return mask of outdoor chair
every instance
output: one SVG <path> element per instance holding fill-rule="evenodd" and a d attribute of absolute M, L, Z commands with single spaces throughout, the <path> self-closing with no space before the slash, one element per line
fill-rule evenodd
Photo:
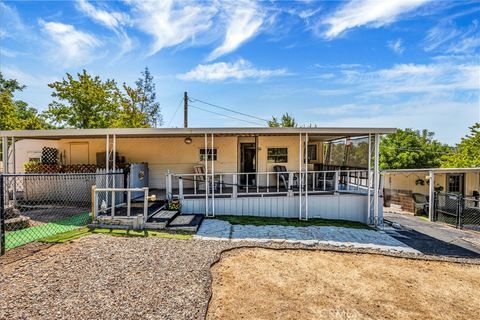
<path fill-rule="evenodd" d="M 194 178 L 197 183 L 197 189 L 200 190 L 206 190 L 205 185 L 205 167 L 202 165 L 198 165 L 194 166 L 194 172 L 196 175 Z M 214 178 L 214 182 L 215 190 L 219 190 L 220 182 L 217 175 Z M 208 189 L 211 193 L 211 181 L 208 185 L 209 189 Z"/>
<path fill-rule="evenodd" d="M 325 184 L 325 190 L 332 190 L 334 189 L 335 181 L 335 172 L 328 172 L 324 173 L 319 173 L 317 175 L 317 184 L 319 189 L 322 190 L 324 189 L 324 182 Z M 325 173 L 325 178 L 324 180 L 324 175 Z"/>
<path fill-rule="evenodd" d="M 288 173 L 286 166 L 280 165 L 275 165 L 274 168 L 274 172 L 278 172 L 279 174 L 279 179 L 280 183 L 282 183 L 286 190 L 288 190 L 292 187 L 298 186 L 297 179 L 297 178 L 295 175 L 293 178 L 293 185 L 289 187 L 289 174 L 291 173 Z"/>
<path fill-rule="evenodd" d="M 427 196 L 423 194 L 419 193 L 412 193 L 412 198 L 414 209 L 414 213 L 417 214 L 428 214 L 428 211 L 429 201 Z"/>

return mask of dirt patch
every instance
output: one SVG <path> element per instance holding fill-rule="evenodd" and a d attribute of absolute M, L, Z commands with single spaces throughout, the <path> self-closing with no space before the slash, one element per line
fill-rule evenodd
<path fill-rule="evenodd" d="M 225 254 L 221 261 L 212 268 L 213 284 L 213 293 L 208 312 L 208 319 L 390 319 L 472 319 L 477 317 L 480 310 L 480 266 L 472 264 L 417 260 L 366 254 L 294 250 L 240 249 Z"/>

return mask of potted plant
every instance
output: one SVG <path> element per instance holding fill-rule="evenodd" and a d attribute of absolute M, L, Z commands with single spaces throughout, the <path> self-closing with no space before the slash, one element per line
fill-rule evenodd
<path fill-rule="evenodd" d="M 168 206 L 168 210 L 177 211 L 179 211 L 179 213 L 181 209 L 181 205 L 180 200 L 176 199 L 175 199 L 170 202 L 169 202 Z"/>

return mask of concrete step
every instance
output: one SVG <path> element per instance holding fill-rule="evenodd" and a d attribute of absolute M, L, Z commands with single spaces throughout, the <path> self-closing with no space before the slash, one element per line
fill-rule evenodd
<path fill-rule="evenodd" d="M 200 214 L 180 214 L 174 218 L 171 222 L 169 222 L 166 229 L 173 231 L 177 231 L 196 232 L 203 221 L 204 215 Z"/>
<path fill-rule="evenodd" d="M 179 214 L 179 212 L 177 211 L 165 210 L 160 210 L 160 211 L 156 213 L 147 220 L 146 227 L 148 229 L 165 229 L 169 223 L 170 222 L 174 220 Z"/>

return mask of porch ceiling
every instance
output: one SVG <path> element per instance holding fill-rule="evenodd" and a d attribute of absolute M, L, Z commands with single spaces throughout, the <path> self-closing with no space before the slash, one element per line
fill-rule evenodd
<path fill-rule="evenodd" d="M 332 140 L 347 137 L 352 137 L 363 136 L 376 133 L 381 134 L 392 133 L 397 130 L 394 128 L 345 128 L 339 127 L 331 128 L 280 128 L 258 127 L 228 128 L 223 128 L 120 128 L 98 129 L 67 129 L 45 130 L 22 130 L 0 131 L 0 136 L 5 137 L 27 138 L 40 139 L 57 139 L 72 138 L 76 139 L 95 138 L 102 138 L 108 135 L 115 135 L 119 138 L 126 137 L 136 137 L 140 138 L 157 137 L 202 136 L 206 133 L 218 136 L 245 136 L 272 135 L 280 136 L 295 135 L 307 133 L 316 139 L 321 140 Z"/>

